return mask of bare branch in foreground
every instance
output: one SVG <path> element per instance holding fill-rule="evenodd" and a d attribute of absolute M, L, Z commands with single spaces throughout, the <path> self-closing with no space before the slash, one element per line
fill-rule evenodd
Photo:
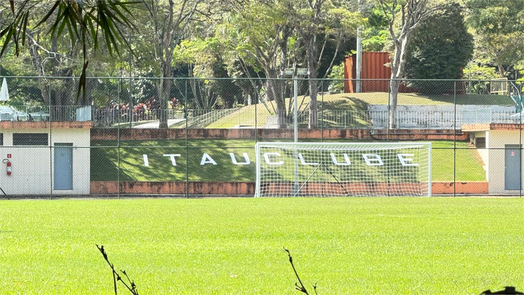
<path fill-rule="evenodd" d="M 118 291 L 117 282 L 120 281 L 126 288 L 128 290 L 134 295 L 139 295 L 135 282 L 130 279 L 125 270 L 121 270 L 121 272 L 124 276 L 126 278 L 127 282 L 123 280 L 119 273 L 115 270 L 114 265 L 110 262 L 107 254 L 105 250 L 103 245 L 99 246 L 100 245 L 96 245 L 96 246 L 101 253 L 104 259 L 110 267 L 112 271 L 114 292 L 117 295 Z"/>
<path fill-rule="evenodd" d="M 288 255 L 289 261 L 296 277 L 298 281 L 298 282 L 295 283 L 295 289 L 307 295 L 311 294 L 308 292 L 299 276 L 297 271 L 294 265 L 292 257 L 289 250 L 285 248 L 284 249 Z M 316 283 L 313 287 L 315 291 L 315 294 L 319 294 L 317 292 L 317 288 Z"/>

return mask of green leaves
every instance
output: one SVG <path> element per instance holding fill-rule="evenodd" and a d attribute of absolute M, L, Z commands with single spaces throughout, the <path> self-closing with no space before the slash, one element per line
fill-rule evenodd
<path fill-rule="evenodd" d="M 88 43 L 92 44 L 94 51 L 98 51 L 102 39 L 110 55 L 120 54 L 119 46 L 124 45 L 132 52 L 130 45 L 124 37 L 123 28 L 137 29 L 131 21 L 132 14 L 127 6 L 141 3 L 137 1 L 101 0 L 71 0 L 63 1 L 57 0 L 47 9 L 47 13 L 38 21 L 34 28 L 38 27 L 44 23 L 53 21 L 48 33 L 53 37 L 63 36 L 67 33 L 72 43 L 81 42 L 84 61 L 78 92 L 78 97 L 82 92 L 85 98 L 85 79 L 88 66 Z M 25 36 L 29 21 L 32 16 L 34 1 L 24 0 L 17 2 L 10 0 L 12 19 L 0 33 L 0 39 L 5 38 L 0 53 L 1 58 L 11 43 L 15 46 L 15 54 L 18 55 L 20 44 L 25 45 Z"/>
<path fill-rule="evenodd" d="M 491 58 L 491 63 L 497 66 L 499 74 L 502 78 L 512 72 L 512 68 L 522 68 L 524 48 L 519 41 L 524 37 L 524 8 L 522 1 L 504 0 L 493 1 L 483 0 L 466 0 L 465 3 L 468 13 L 467 23 L 475 30 L 477 42 L 476 55 L 486 54 Z"/>
<path fill-rule="evenodd" d="M 482 34 L 506 34 L 521 30 L 523 30 L 523 26 L 524 8 L 521 1 L 507 0 L 487 1 L 489 0 L 466 0 L 465 3 L 469 13 L 468 21 L 473 28 Z"/>
<path fill-rule="evenodd" d="M 5 53 L 9 45 L 9 41 L 13 40 L 15 44 L 15 54 L 18 55 L 19 53 L 19 40 L 22 40 L 22 44 L 25 44 L 25 38 L 24 38 L 29 17 L 29 11 L 19 11 L 15 13 L 14 0 L 10 0 L 10 5 L 13 16 L 14 16 L 13 21 L 8 24 L 0 33 L 0 39 L 5 38 L 5 42 L 4 42 L 0 52 L 0 58 Z M 23 4 L 22 7 L 26 7 Z"/>
<path fill-rule="evenodd" d="M 462 70 L 467 64 L 472 57 L 474 47 L 473 44 L 473 38 L 465 25 L 464 18 L 462 14 L 462 8 L 456 4 L 450 4 L 441 11 L 428 18 L 418 27 L 413 36 L 408 47 L 407 61 L 406 66 L 406 77 L 414 79 L 460 79 L 462 75 Z M 426 93 L 447 91 L 453 88 L 453 84 L 440 82 L 432 86 L 426 81 L 412 81 L 409 85 Z"/>

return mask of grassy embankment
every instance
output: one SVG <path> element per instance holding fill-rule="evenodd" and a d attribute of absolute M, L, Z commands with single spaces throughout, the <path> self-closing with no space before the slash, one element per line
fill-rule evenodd
<path fill-rule="evenodd" d="M 218 181 L 255 182 L 255 161 L 254 140 L 191 140 L 187 142 L 187 149 L 185 140 L 164 140 L 162 141 L 123 141 L 120 148 L 114 147 L 115 142 L 107 141 L 93 142 L 91 154 L 91 179 L 97 181 L 114 181 L 119 179 L 123 181 L 186 181 L 186 172 L 190 181 Z M 433 142 L 432 157 L 432 181 L 485 181 L 485 172 L 476 150 L 464 142 L 456 142 L 457 149 L 454 153 L 454 143 L 449 141 Z M 238 162 L 246 162 L 242 153 L 246 153 L 251 163 L 247 165 L 233 165 L 230 154 L 234 154 Z M 200 165 L 205 152 L 218 164 L 216 165 L 208 164 Z M 176 167 L 171 160 L 169 154 L 175 154 Z M 149 166 L 145 166 L 143 154 L 147 155 Z M 120 178 L 117 177 L 120 169 Z"/>
<path fill-rule="evenodd" d="M 319 115 L 319 119 L 324 121 L 324 127 L 340 127 L 340 122 L 347 122 L 352 127 L 368 127 L 372 126 L 365 112 L 367 109 L 368 105 L 388 105 L 388 94 L 384 92 L 377 92 L 375 93 L 347 93 L 319 96 L 319 109 L 323 110 Z M 509 96 L 479 94 L 449 95 L 424 95 L 413 93 L 399 93 L 398 102 L 399 105 L 449 105 L 455 103 L 461 105 L 515 105 Z M 268 102 L 266 107 L 262 104 L 253 105 L 240 108 L 239 110 L 207 126 L 207 128 L 232 128 L 239 125 L 255 126 L 255 113 L 257 119 L 256 126 L 261 127 L 265 125 L 267 120 L 267 116 L 274 114 L 276 108 L 274 102 Z M 308 108 L 309 97 L 299 97 L 298 101 L 300 110 L 304 110 Z M 351 111 L 348 113 L 341 113 L 337 111 Z M 289 104 L 289 100 L 286 100 L 286 104 Z"/>

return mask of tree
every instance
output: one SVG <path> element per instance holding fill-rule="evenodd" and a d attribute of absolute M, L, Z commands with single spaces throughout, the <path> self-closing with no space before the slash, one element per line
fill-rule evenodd
<path fill-rule="evenodd" d="M 389 84 L 389 128 L 396 128 L 396 115 L 398 91 L 404 75 L 406 61 L 407 47 L 412 36 L 413 31 L 426 19 L 439 9 L 439 5 L 429 5 L 429 0 L 377 0 L 388 21 L 389 33 L 394 45 L 393 55 L 391 61 L 391 76 Z"/>
<path fill-rule="evenodd" d="M 229 37 L 235 45 L 235 50 L 239 58 L 247 65 L 263 69 L 265 76 L 265 94 L 266 100 L 275 102 L 279 126 L 283 128 L 287 127 L 287 120 L 288 116 L 284 94 L 285 86 L 280 77 L 283 70 L 290 65 L 290 54 L 295 51 L 296 41 L 293 28 L 286 19 L 286 12 L 289 8 L 289 2 L 269 1 L 260 2 L 256 0 L 250 0 L 243 3 L 231 1 L 231 13 L 230 26 L 227 31 Z"/>
<path fill-rule="evenodd" d="M 474 29 L 476 42 L 478 50 L 485 52 L 496 66 L 500 77 L 504 77 L 508 76 L 511 70 L 523 62 L 524 48 L 521 41 L 524 37 L 524 6 L 522 1 L 506 0 L 491 1 L 487 0 L 464 0 L 468 13 L 467 23 Z"/>
<path fill-rule="evenodd" d="M 448 4 L 443 9 L 426 19 L 416 30 L 408 47 L 408 51 L 406 61 L 406 73 L 405 77 L 413 80 L 408 81 L 408 86 L 412 87 L 423 93 L 442 93 L 448 91 L 453 91 L 453 82 L 443 81 L 421 81 L 417 79 L 462 79 L 463 70 L 471 59 L 473 54 L 474 45 L 472 36 L 469 32 L 465 24 L 461 6 L 457 4 Z"/>
<path fill-rule="evenodd" d="M 290 15 L 289 19 L 294 20 L 293 24 L 297 31 L 300 37 L 300 42 L 305 46 L 305 61 L 309 75 L 309 81 L 308 79 L 310 100 L 309 107 L 309 128 L 316 128 L 318 121 L 317 111 L 318 75 L 318 71 L 320 67 L 324 51 L 329 40 L 335 40 L 336 48 L 331 60 L 330 65 L 326 72 L 329 72 L 337 55 L 339 49 L 342 42 L 350 36 L 355 36 L 358 25 L 362 23 L 360 14 L 350 11 L 343 6 L 334 4 L 325 0 L 313 0 L 311 1 L 298 1 L 290 2 L 296 7 L 292 7 L 287 11 Z"/>
<path fill-rule="evenodd" d="M 386 44 L 389 35 L 388 26 L 388 22 L 379 6 L 369 6 L 370 2 L 366 2 L 360 5 L 364 6 L 361 9 L 363 13 L 367 20 L 363 31 L 362 32 L 362 43 L 363 51 L 383 51 Z"/>
<path fill-rule="evenodd" d="M 153 51 L 154 56 L 160 67 L 160 79 L 158 85 L 158 95 L 160 103 L 160 128 L 168 128 L 166 112 L 167 103 L 171 98 L 171 89 L 173 73 L 173 56 L 175 48 L 184 38 L 188 31 L 190 26 L 194 20 L 194 16 L 203 0 L 183 0 L 178 4 L 173 0 L 161 1 L 153 0 L 145 1 L 146 7 L 150 15 L 153 30 L 150 35 L 154 36 Z"/>
<path fill-rule="evenodd" d="M 280 127 L 286 126 L 288 115 L 285 98 L 286 88 L 280 76 L 285 68 L 307 67 L 309 73 L 308 90 L 310 98 L 309 109 L 309 127 L 314 128 L 317 124 L 317 99 L 319 70 L 325 61 L 325 53 L 328 47 L 332 46 L 331 58 L 327 62 L 328 66 L 324 67 L 325 73 L 321 74 L 326 77 L 339 54 L 339 49 L 344 41 L 350 36 L 355 34 L 356 28 L 360 22 L 359 14 L 351 11 L 338 2 L 334 3 L 325 0 L 299 1 L 270 1 L 250 0 L 240 4 L 233 5 L 234 8 L 230 22 L 235 27 L 230 29 L 230 37 L 236 40 L 235 44 L 239 59 L 244 63 L 255 68 L 262 68 L 266 78 L 265 82 L 266 96 L 269 101 L 275 101 Z M 292 104 L 290 99 L 289 110 Z"/>
<path fill-rule="evenodd" d="M 211 91 L 205 93 L 196 91 L 192 93 L 195 100 L 195 107 L 205 109 L 218 106 L 231 107 L 238 103 L 246 104 L 257 102 L 261 92 L 263 71 L 253 57 L 247 64 L 244 53 L 238 50 L 240 37 L 238 35 L 239 30 L 236 26 L 239 18 L 234 8 L 242 7 L 241 3 L 234 2 L 230 5 L 226 1 L 214 6 L 205 17 L 201 17 L 198 22 L 198 29 L 192 31 L 190 37 L 184 40 L 174 50 L 174 63 L 177 68 L 188 68 L 189 77 L 199 77 Z M 198 89 L 203 87 L 191 87 L 191 89 Z M 219 79 L 207 79 L 212 76 Z M 228 79 L 233 76 L 237 79 Z"/>
<path fill-rule="evenodd" d="M 195 95 L 197 107 L 203 109 L 210 109 L 211 107 L 220 105 L 226 108 L 231 108 L 238 102 L 242 92 L 228 72 L 228 52 L 232 51 L 235 49 L 228 47 L 227 40 L 215 36 L 203 39 L 198 37 L 193 39 L 185 39 L 180 45 L 175 48 L 174 62 L 178 65 L 185 65 L 191 68 L 190 72 L 196 77 L 203 79 L 215 95 L 210 95 L 206 97 Z M 209 79 L 209 77 L 213 77 L 218 79 Z"/>

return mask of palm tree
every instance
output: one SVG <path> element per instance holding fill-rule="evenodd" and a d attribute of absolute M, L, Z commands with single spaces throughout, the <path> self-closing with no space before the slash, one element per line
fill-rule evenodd
<path fill-rule="evenodd" d="M 48 21 L 53 22 L 48 33 L 51 37 L 63 35 L 67 32 L 73 44 L 80 43 L 83 56 L 83 65 L 78 88 L 77 97 L 85 98 L 86 84 L 86 72 L 89 62 L 87 54 L 89 43 L 94 51 L 98 49 L 102 40 L 110 55 L 120 54 L 119 47 L 123 45 L 127 47 L 132 51 L 123 33 L 124 28 L 135 30 L 136 28 L 130 20 L 132 15 L 128 7 L 142 2 L 138 1 L 102 0 L 47 0 L 43 1 L 27 0 L 9 0 L 10 12 L 10 19 L 6 20 L 1 24 L 0 39 L 6 38 L 0 50 L 0 59 L 5 53 L 10 44 L 14 47 L 15 55 L 19 54 L 20 45 L 25 45 L 26 35 L 30 21 L 37 12 L 41 11 L 40 7 L 45 7 L 45 16 L 37 18 L 35 28 Z"/>

